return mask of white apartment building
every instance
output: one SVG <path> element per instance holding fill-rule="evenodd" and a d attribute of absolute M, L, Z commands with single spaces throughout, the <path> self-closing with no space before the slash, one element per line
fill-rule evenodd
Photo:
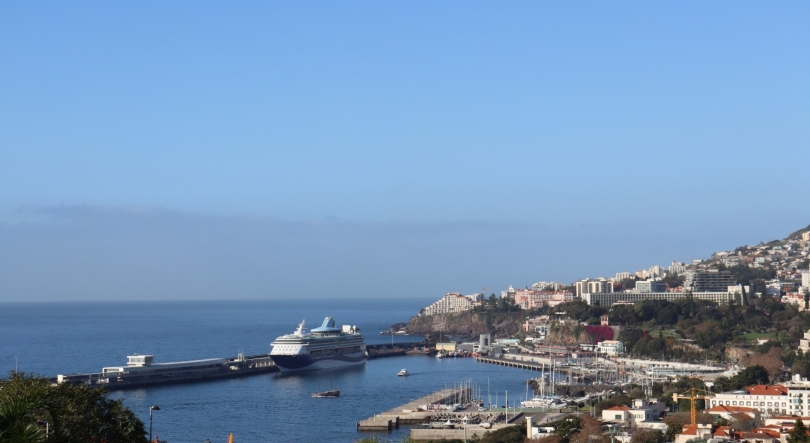
<path fill-rule="evenodd" d="M 703 292 L 724 291 L 729 286 L 738 284 L 729 271 L 722 271 L 714 269 L 707 270 L 692 270 L 685 272 L 684 288 L 697 292 Z"/>
<path fill-rule="evenodd" d="M 640 281 L 636 281 L 635 286 L 634 292 L 642 293 L 659 292 L 666 292 L 666 285 L 663 281 L 647 280 Z"/>
<path fill-rule="evenodd" d="M 565 286 L 563 284 L 555 282 L 549 282 L 541 281 L 533 284 L 531 289 L 538 290 L 550 290 L 555 291 Z"/>
<path fill-rule="evenodd" d="M 740 406 L 749 407 L 764 415 L 793 414 L 796 409 L 792 407 L 791 398 L 789 394 L 790 388 L 784 385 L 755 385 L 746 388 L 743 390 L 720 393 L 707 400 L 708 409 L 717 406 Z M 810 384 L 806 388 L 810 393 Z"/>
<path fill-rule="evenodd" d="M 620 292 L 618 293 L 587 293 L 582 296 L 583 300 L 590 305 L 596 305 L 604 307 L 609 307 L 616 303 L 631 304 L 646 300 L 662 300 L 673 301 L 688 298 L 689 292 L 650 292 L 646 293 L 630 292 Z M 735 298 L 734 294 L 726 292 L 696 292 L 691 295 L 695 300 L 705 300 L 720 304 L 727 304 Z"/>
<path fill-rule="evenodd" d="M 665 410 L 667 404 L 660 402 L 652 402 L 642 399 L 634 399 L 632 407 L 623 405 L 613 406 L 602 411 L 602 421 L 612 421 L 627 426 L 639 426 L 640 423 L 645 422 L 658 421 Z"/>
<path fill-rule="evenodd" d="M 651 266 L 648 271 L 648 277 L 653 278 L 661 278 L 665 276 L 666 272 L 663 267 L 657 265 Z"/>
<path fill-rule="evenodd" d="M 742 295 L 744 290 L 744 292 L 749 298 L 752 294 L 750 285 L 730 285 L 732 286 L 728 286 L 728 292 L 734 294 L 738 293 Z"/>
<path fill-rule="evenodd" d="M 598 352 L 607 355 L 617 355 L 623 353 L 624 351 L 623 343 L 621 341 L 613 340 L 605 340 L 597 343 L 597 348 Z"/>
<path fill-rule="evenodd" d="M 605 279 L 601 279 L 597 281 L 590 281 L 588 284 L 588 292 L 598 292 L 613 293 L 613 282 Z"/>
<path fill-rule="evenodd" d="M 806 271 L 802 271 L 801 276 L 802 274 L 801 281 L 802 282 L 801 286 L 806 289 L 810 289 L 810 270 L 804 270 Z"/>
<path fill-rule="evenodd" d="M 787 414 L 792 415 L 796 415 L 804 417 L 810 416 L 810 383 L 806 378 L 802 378 L 800 375 L 796 374 L 791 382 L 786 384 L 788 392 L 788 397 L 789 401 L 788 405 Z M 805 346 L 808 334 L 805 334 Z"/>
<path fill-rule="evenodd" d="M 582 298 L 585 293 L 589 292 L 588 289 L 588 280 L 582 280 L 575 283 L 575 292 L 576 290 L 575 296 L 578 298 Z"/>
<path fill-rule="evenodd" d="M 673 260 L 671 265 L 668 268 L 668 273 L 671 275 L 679 275 L 685 273 L 687 269 L 686 264 L 681 262 L 677 262 Z"/>
<path fill-rule="evenodd" d="M 809 352 L 810 352 L 810 330 L 809 330 L 804 333 L 804 335 L 802 339 L 800 339 L 800 343 L 798 348 L 802 350 L 805 354 Z"/>
<path fill-rule="evenodd" d="M 804 294 L 800 292 L 797 293 L 789 293 L 782 297 L 781 300 L 782 303 L 788 303 L 796 305 L 799 311 L 805 311 L 805 305 Z M 800 346 L 804 351 L 806 353 L 810 350 L 810 346 L 803 348 Z M 805 340 L 802 340 L 802 342 L 806 342 L 808 338 L 808 333 L 805 333 Z"/>
<path fill-rule="evenodd" d="M 593 280 L 587 279 L 576 282 L 575 286 L 577 298 L 581 298 L 585 293 L 596 292 L 613 293 L 613 282 L 606 279 Z"/>
<path fill-rule="evenodd" d="M 469 298 L 473 303 L 479 303 L 483 301 L 486 295 L 482 293 L 478 293 L 476 294 L 465 295 L 465 297 Z"/>
<path fill-rule="evenodd" d="M 628 272 L 618 272 L 620 273 L 616 273 L 614 281 L 619 282 L 623 281 L 622 280 L 630 278 L 630 273 Z"/>
<path fill-rule="evenodd" d="M 474 304 L 471 299 L 458 293 L 447 293 L 444 297 L 425 308 L 424 315 L 428 316 L 433 315 L 467 311 L 473 308 Z"/>

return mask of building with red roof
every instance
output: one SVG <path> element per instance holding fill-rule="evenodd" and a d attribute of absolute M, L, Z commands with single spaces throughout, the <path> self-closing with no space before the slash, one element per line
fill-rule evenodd
<path fill-rule="evenodd" d="M 788 414 L 792 409 L 792 405 L 789 400 L 789 388 L 783 385 L 754 385 L 739 391 L 735 391 L 720 393 L 707 400 L 707 405 L 710 409 L 718 406 L 739 407 L 747 407 L 760 413 L 769 415 L 778 414 Z"/>
<path fill-rule="evenodd" d="M 750 407 L 742 406 L 730 406 L 720 405 L 712 407 L 707 410 L 708 413 L 717 417 L 720 417 L 730 422 L 735 421 L 739 423 L 746 430 L 750 430 L 759 425 L 760 423 L 760 413 L 756 410 Z"/>

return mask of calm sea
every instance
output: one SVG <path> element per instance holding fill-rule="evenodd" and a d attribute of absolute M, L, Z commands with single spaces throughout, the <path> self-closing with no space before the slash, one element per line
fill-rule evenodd
<path fill-rule="evenodd" d="M 152 354 L 161 362 L 235 356 L 241 349 L 248 355 L 270 352 L 269 343 L 279 335 L 291 333 L 303 318 L 311 328 L 320 324 L 325 316 L 335 316 L 337 323 L 359 325 L 368 343 L 390 342 L 391 337 L 378 334 L 395 323 L 404 322 L 431 301 L 418 299 L 354 300 L 301 299 L 293 300 L 229 301 L 42 303 L 0 303 L 0 371 L 15 370 L 15 356 L 19 371 L 47 375 L 100 371 L 101 367 L 124 364 L 129 353 Z M 355 442 L 366 435 L 355 430 L 355 422 L 463 380 L 481 384 L 485 398 L 488 384 L 492 402 L 503 404 L 503 392 L 509 391 L 510 404 L 525 395 L 526 380 L 537 373 L 476 362 L 472 359 L 443 359 L 404 356 L 371 360 L 364 367 L 322 375 L 320 383 L 342 390 L 340 399 L 312 399 L 308 394 L 318 389 L 319 375 L 311 373 L 299 375 L 268 374 L 229 380 L 112 392 L 112 397 L 120 398 L 148 424 L 150 404 L 162 408 L 154 414 L 154 432 L 170 443 L 225 442 L 232 432 L 237 443 L 260 442 Z M 408 432 L 404 430 L 377 436 L 397 441 Z M 404 379 L 395 374 L 404 367 L 413 375 Z M 415 338 L 396 336 L 396 341 L 411 341 Z"/>

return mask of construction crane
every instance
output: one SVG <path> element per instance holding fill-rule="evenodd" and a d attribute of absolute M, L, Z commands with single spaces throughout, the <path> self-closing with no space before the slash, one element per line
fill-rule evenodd
<path fill-rule="evenodd" d="M 691 425 L 696 427 L 696 417 L 697 413 L 695 400 L 705 400 L 711 397 L 702 395 L 696 395 L 697 389 L 694 387 L 682 394 L 673 393 L 672 397 L 675 402 L 681 399 L 685 399 L 690 400 L 691 404 Z M 688 393 L 691 395 L 684 395 Z"/>

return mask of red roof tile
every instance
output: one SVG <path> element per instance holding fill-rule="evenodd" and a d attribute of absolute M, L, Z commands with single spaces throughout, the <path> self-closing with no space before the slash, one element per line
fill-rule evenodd
<path fill-rule="evenodd" d="M 697 426 L 695 425 L 683 425 L 681 434 L 688 435 L 697 435 Z"/>
<path fill-rule="evenodd" d="M 730 434 L 730 426 L 719 426 L 715 431 L 712 436 L 718 437 L 729 436 Z"/>
<path fill-rule="evenodd" d="M 746 391 L 748 391 L 749 395 L 787 395 L 787 388 L 783 385 L 755 385 L 746 388 Z"/>
<path fill-rule="evenodd" d="M 751 407 L 737 406 L 733 406 L 719 405 L 713 407 L 708 410 L 709 413 L 716 412 L 723 412 L 727 413 L 738 412 L 743 412 L 747 413 L 749 412 L 753 413 L 754 411 Z"/>

